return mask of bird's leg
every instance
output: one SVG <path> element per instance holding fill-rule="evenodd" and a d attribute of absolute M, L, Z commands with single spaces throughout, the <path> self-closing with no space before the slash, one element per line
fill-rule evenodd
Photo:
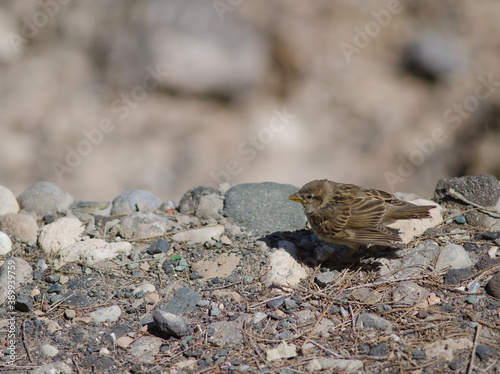
<path fill-rule="evenodd" d="M 347 262 L 358 249 L 359 249 L 360 245 L 361 244 L 353 244 L 353 246 L 350 252 L 347 253 L 342 259 L 342 263 L 343 263 Z"/>

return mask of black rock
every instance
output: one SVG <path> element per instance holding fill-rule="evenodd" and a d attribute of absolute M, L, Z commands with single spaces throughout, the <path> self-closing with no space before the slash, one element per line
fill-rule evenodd
<path fill-rule="evenodd" d="M 45 276 L 45 278 L 44 278 L 47 283 L 55 284 L 55 283 L 59 282 L 60 278 L 60 276 L 56 274 L 52 274 Z"/>
<path fill-rule="evenodd" d="M 177 315 L 181 315 L 187 312 L 193 312 L 198 310 L 198 307 L 196 305 L 202 298 L 194 291 L 187 287 L 183 287 L 176 291 L 174 296 L 163 310 L 163 311 Z"/>
<path fill-rule="evenodd" d="M 162 268 L 166 274 L 169 274 L 174 272 L 174 266 L 166 260 L 162 265 Z"/>
<path fill-rule="evenodd" d="M 485 289 L 487 293 L 496 298 L 500 299 L 500 272 L 496 272 L 486 285 Z"/>
<path fill-rule="evenodd" d="M 15 302 L 14 306 L 16 310 L 18 310 L 22 312 L 28 312 L 32 310 L 33 309 L 33 305 L 32 300 L 30 296 L 26 294 L 19 294 L 16 299 Z"/>
<path fill-rule="evenodd" d="M 158 309 L 152 312 L 153 319 L 156 324 L 158 328 L 164 335 L 169 336 L 173 336 L 179 338 L 190 334 L 191 329 L 183 317 Z"/>
<path fill-rule="evenodd" d="M 278 307 L 283 304 L 286 298 L 284 297 L 280 297 L 282 298 L 273 299 L 268 301 L 267 304 L 268 308 L 273 309 L 277 308 Z"/>
<path fill-rule="evenodd" d="M 483 257 L 476 263 L 475 268 L 479 271 L 495 266 L 498 264 L 500 264 L 500 259 L 494 259 L 487 257 Z"/>
<path fill-rule="evenodd" d="M 285 231 L 292 231 L 303 229 L 306 223 L 306 218 L 301 205 L 295 202 L 288 200 L 288 196 L 296 192 L 298 188 L 292 185 L 269 182 L 262 183 L 242 184 L 232 187 L 225 194 L 224 214 L 231 220 L 247 230 L 257 236 L 264 236 L 274 232 Z"/>
<path fill-rule="evenodd" d="M 376 356 L 386 356 L 388 353 L 388 345 L 382 342 L 376 346 L 371 349 L 369 355 Z"/>
<path fill-rule="evenodd" d="M 473 243 L 470 243 L 466 242 L 468 243 L 463 243 L 462 245 L 466 251 L 470 252 L 477 253 L 480 251 L 480 247 L 477 245 Z"/>
<path fill-rule="evenodd" d="M 500 231 L 496 231 L 494 232 L 484 232 L 477 235 L 476 235 L 475 239 L 478 240 L 494 240 L 500 238 Z"/>
<path fill-rule="evenodd" d="M 498 356 L 498 351 L 494 349 L 487 345 L 482 344 L 478 344 L 476 347 L 476 354 L 483 360 L 487 360 L 491 358 L 492 357 Z"/>
<path fill-rule="evenodd" d="M 449 179 L 441 179 L 437 184 L 435 189 L 434 200 L 440 200 L 451 199 L 456 200 L 456 198 L 450 195 L 449 191 L 452 189 L 461 194 L 470 201 L 485 207 L 495 206 L 500 198 L 500 182 L 494 175 L 482 174 L 475 176 L 467 176 Z"/>
<path fill-rule="evenodd" d="M 462 280 L 467 278 L 473 275 L 472 271 L 468 269 L 450 269 L 446 274 L 444 278 L 444 283 L 448 285 L 456 285 L 460 284 Z"/>
<path fill-rule="evenodd" d="M 160 239 L 150 245 L 146 252 L 151 255 L 160 253 L 164 252 L 168 252 L 170 248 L 170 243 L 165 239 Z"/>
<path fill-rule="evenodd" d="M 180 213 L 185 214 L 194 214 L 198 207 L 199 203 L 201 197 L 206 195 L 215 194 L 221 196 L 223 195 L 220 192 L 210 187 L 203 186 L 199 186 L 191 189 L 186 192 L 182 197 L 179 203 L 178 210 L 179 208 Z"/>

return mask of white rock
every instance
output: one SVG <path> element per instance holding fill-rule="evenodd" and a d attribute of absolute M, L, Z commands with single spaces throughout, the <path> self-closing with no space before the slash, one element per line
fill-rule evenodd
<path fill-rule="evenodd" d="M 114 306 L 99 309 L 93 312 L 89 313 L 89 317 L 91 317 L 94 322 L 115 322 L 120 317 L 122 312 L 121 311 L 120 307 L 116 305 L 112 305 Z"/>
<path fill-rule="evenodd" d="M 19 213 L 19 205 L 16 196 L 10 190 L 5 187 L 0 185 L 0 216 L 10 213 Z"/>
<path fill-rule="evenodd" d="M 466 250 L 462 246 L 455 244 L 447 244 L 441 251 L 438 256 L 435 266 L 435 270 L 438 271 L 450 267 L 453 269 L 461 269 L 466 268 L 473 265 L 472 261 L 469 256 Z"/>
<path fill-rule="evenodd" d="M 1 230 L 0 233 L 0 255 L 4 255 L 8 253 L 12 250 L 12 242 L 9 236 L 3 232 Z"/>
<path fill-rule="evenodd" d="M 151 293 L 156 291 L 156 289 L 154 285 L 149 283 L 145 283 L 137 287 L 133 290 L 133 294 L 136 294 L 140 292 L 141 290 L 145 294 Z"/>
<path fill-rule="evenodd" d="M 69 263 L 79 261 L 92 265 L 115 257 L 121 253 L 125 253 L 132 249 L 132 244 L 122 241 L 124 242 L 109 243 L 100 239 L 92 239 L 81 242 L 79 242 L 69 247 L 67 247 L 59 252 L 59 259 L 55 260 L 54 263 L 55 268 L 58 269 Z"/>
<path fill-rule="evenodd" d="M 83 223 L 78 219 L 65 217 L 47 225 L 42 229 L 38 239 L 38 242 L 41 248 L 48 254 L 53 254 L 80 241 L 81 239 L 81 235 L 85 230 Z"/>
<path fill-rule="evenodd" d="M 45 355 L 49 357 L 55 357 L 59 352 L 57 348 L 51 345 L 47 344 L 41 346 L 41 352 Z"/>
<path fill-rule="evenodd" d="M 303 279 L 307 277 L 307 270 L 295 260 L 288 252 L 283 249 L 281 249 L 269 254 L 268 259 L 270 270 L 265 276 L 264 281 L 267 286 L 288 287 L 295 287 Z"/>
<path fill-rule="evenodd" d="M 284 340 L 283 342 L 279 344 L 276 348 L 270 349 L 266 351 L 267 360 L 271 361 L 284 358 L 289 358 L 297 356 L 297 352 L 296 345 L 293 344 L 289 345 Z"/>
<path fill-rule="evenodd" d="M 119 338 L 115 341 L 116 346 L 123 348 L 128 348 L 128 346 L 132 343 L 134 339 L 128 336 L 123 336 Z"/>
<path fill-rule="evenodd" d="M 401 237 L 404 244 L 408 243 L 416 237 L 422 235 L 428 228 L 437 226 L 443 221 L 442 214 L 442 210 L 441 206 L 430 200 L 421 199 L 409 201 L 409 202 L 416 205 L 433 205 L 437 207 L 430 210 L 431 218 L 422 219 L 402 220 L 396 222 L 389 225 L 390 227 L 398 229 L 401 231 Z"/>
<path fill-rule="evenodd" d="M 427 357 L 430 359 L 438 357 L 447 361 L 447 362 L 451 362 L 454 358 L 454 352 L 459 350 L 472 349 L 473 343 L 469 338 L 465 337 L 459 338 L 451 338 L 444 340 L 436 341 L 428 344 L 423 347 Z"/>
<path fill-rule="evenodd" d="M 62 361 L 57 361 L 59 362 L 55 362 L 47 364 L 37 367 L 30 372 L 32 374 L 51 374 L 55 373 L 60 374 L 69 374 L 73 373 L 73 371 L 71 367 Z"/>
<path fill-rule="evenodd" d="M 211 226 L 180 232 L 173 235 L 172 238 L 175 241 L 180 242 L 203 243 L 212 239 L 218 240 L 224 232 L 224 225 L 214 225 L 216 226 Z"/>
<path fill-rule="evenodd" d="M 104 356 L 106 356 L 110 355 L 110 352 L 108 348 L 104 347 L 99 351 L 99 355 Z"/>
<path fill-rule="evenodd" d="M 307 364 L 305 368 L 306 372 L 315 372 L 320 370 L 331 369 L 335 369 L 340 370 L 345 373 L 356 373 L 363 372 L 363 362 L 360 360 L 340 359 L 332 358 L 316 358 Z"/>
<path fill-rule="evenodd" d="M 151 336 L 144 336 L 134 341 L 130 346 L 130 352 L 135 358 L 139 362 L 146 363 L 150 363 L 154 362 L 154 355 L 158 353 L 160 348 L 163 343 L 163 339 Z"/>

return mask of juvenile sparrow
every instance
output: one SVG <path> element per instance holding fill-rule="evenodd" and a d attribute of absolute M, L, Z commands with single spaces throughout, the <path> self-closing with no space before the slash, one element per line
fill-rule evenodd
<path fill-rule="evenodd" d="M 319 239 L 327 242 L 340 244 L 349 246 L 353 249 L 344 257 L 344 261 L 357 251 L 361 244 L 368 244 L 397 247 L 397 243 L 402 241 L 398 230 L 385 226 L 399 220 L 430 218 L 429 210 L 436 207 L 431 205 L 425 206 L 419 206 L 397 199 L 390 193 L 375 189 L 369 189 L 352 184 L 338 183 L 324 179 L 311 181 L 305 185 L 296 193 L 289 196 L 290 200 L 301 203 L 313 231 Z"/>

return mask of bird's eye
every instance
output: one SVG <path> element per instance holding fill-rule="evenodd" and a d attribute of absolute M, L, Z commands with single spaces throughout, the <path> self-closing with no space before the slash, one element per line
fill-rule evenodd
<path fill-rule="evenodd" d="M 305 196 L 307 200 L 311 200 L 313 197 L 313 196 L 309 194 Z"/>

